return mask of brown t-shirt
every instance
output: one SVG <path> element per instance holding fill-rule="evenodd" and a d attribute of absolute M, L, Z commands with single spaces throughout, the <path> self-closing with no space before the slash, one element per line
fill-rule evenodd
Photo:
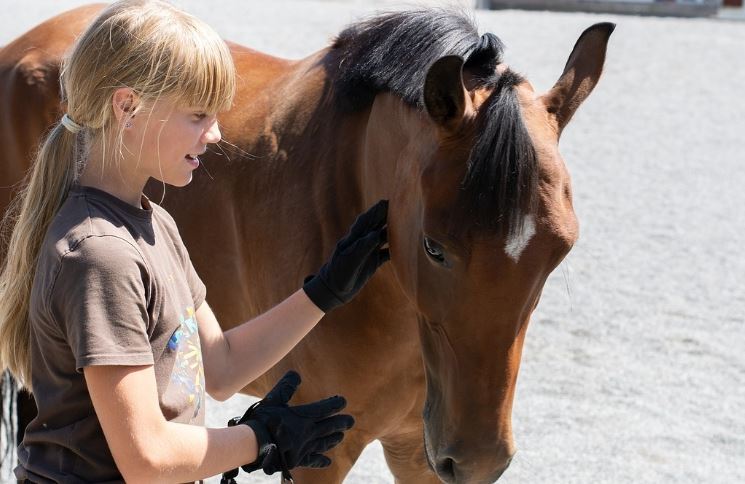
<path fill-rule="evenodd" d="M 92 404 L 82 370 L 87 365 L 154 365 L 161 411 L 169 421 L 202 425 L 204 421 L 204 376 L 195 310 L 204 301 L 206 289 L 193 268 L 174 221 L 165 210 L 142 196 L 142 208 L 135 207 L 103 191 L 94 188 L 75 186 L 49 228 L 41 248 L 30 299 L 32 388 L 40 413 L 28 426 L 18 452 L 20 465 L 15 470 L 17 478 L 41 483 L 122 482 L 122 477 L 114 462 Z"/>

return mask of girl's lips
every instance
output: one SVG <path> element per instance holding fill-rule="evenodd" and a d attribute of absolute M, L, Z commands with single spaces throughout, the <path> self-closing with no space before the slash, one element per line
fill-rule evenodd
<path fill-rule="evenodd" d="M 199 165 L 200 164 L 199 159 L 198 157 L 193 158 L 185 157 L 184 158 L 192 167 L 197 168 Z"/>

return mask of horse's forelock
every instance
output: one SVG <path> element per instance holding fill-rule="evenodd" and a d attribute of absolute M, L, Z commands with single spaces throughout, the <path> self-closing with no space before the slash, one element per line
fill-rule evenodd
<path fill-rule="evenodd" d="M 500 229 L 505 235 L 516 233 L 520 229 L 523 215 L 531 213 L 534 205 L 537 182 L 537 157 L 534 146 L 523 120 L 515 87 L 525 80 L 518 74 L 508 69 L 497 78 L 493 91 L 481 107 L 476 120 L 476 137 L 469 155 L 466 173 L 461 185 L 458 219 L 474 230 L 485 231 Z"/>

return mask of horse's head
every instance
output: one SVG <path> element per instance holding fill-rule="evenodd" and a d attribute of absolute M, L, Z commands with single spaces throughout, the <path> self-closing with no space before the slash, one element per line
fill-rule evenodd
<path fill-rule="evenodd" d="M 579 39 L 560 78 L 550 91 L 537 95 L 531 84 L 499 63 L 500 42 L 488 33 L 469 57 L 445 56 L 433 63 L 426 74 L 422 96 L 424 111 L 409 108 L 388 93 L 377 96 L 369 119 L 368 134 L 378 129 L 376 139 L 386 139 L 386 143 L 367 146 L 367 154 L 375 158 L 398 157 L 397 168 L 390 204 L 389 225 L 392 262 L 397 279 L 417 311 L 427 386 L 424 412 L 426 453 L 434 470 L 447 483 L 493 483 L 507 467 L 515 451 L 511 425 L 511 411 L 525 332 L 548 276 L 566 256 L 578 237 L 578 223 L 573 210 L 570 178 L 558 148 L 560 133 L 597 82 L 603 67 L 607 42 L 614 25 L 605 23 L 590 27 Z"/>

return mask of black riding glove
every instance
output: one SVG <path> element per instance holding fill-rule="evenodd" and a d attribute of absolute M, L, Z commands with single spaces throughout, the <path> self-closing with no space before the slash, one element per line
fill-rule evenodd
<path fill-rule="evenodd" d="M 330 258 L 320 269 L 317 274 L 306 277 L 303 288 L 313 303 L 325 312 L 350 301 L 374 273 L 378 267 L 390 259 L 389 250 L 380 248 L 387 243 L 387 218 L 388 200 L 381 200 L 357 218 L 349 230 L 348 234 L 337 243 L 334 251 Z"/>
<path fill-rule="evenodd" d="M 304 405 L 288 406 L 288 402 L 296 390 L 301 380 L 299 374 L 290 370 L 262 400 L 253 404 L 241 418 L 232 419 L 227 425 L 246 424 L 253 429 L 257 439 L 259 454 L 255 462 L 242 466 L 243 471 L 251 472 L 260 468 L 268 475 L 281 470 L 285 479 L 291 479 L 290 470 L 296 467 L 327 467 L 332 461 L 322 454 L 334 447 L 343 440 L 343 432 L 354 426 L 354 419 L 349 415 L 337 415 L 346 405 L 346 400 L 340 395 Z M 227 474 L 234 478 L 235 473 L 229 471 Z"/>

